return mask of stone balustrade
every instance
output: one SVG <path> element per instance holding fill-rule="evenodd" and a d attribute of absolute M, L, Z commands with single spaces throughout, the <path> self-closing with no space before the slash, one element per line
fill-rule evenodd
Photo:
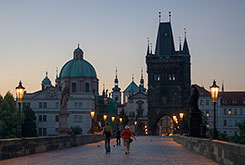
<path fill-rule="evenodd" d="M 105 138 L 101 135 L 63 135 L 61 136 L 56 136 L 36 137 L 25 138 L 19 139 L 21 138 L 9 139 L 0 139 L 0 160 L 7 159 L 15 157 L 27 155 L 44 152 L 52 150 L 56 150 L 83 145 L 85 144 L 97 142 L 102 140 Z"/>
<path fill-rule="evenodd" d="M 177 135 L 173 136 L 174 141 L 181 144 L 190 149 L 220 164 L 231 165 L 235 164 L 236 165 L 241 165 L 245 163 L 245 145 L 227 142 L 202 138 L 187 137 L 185 136 L 184 136 Z"/>

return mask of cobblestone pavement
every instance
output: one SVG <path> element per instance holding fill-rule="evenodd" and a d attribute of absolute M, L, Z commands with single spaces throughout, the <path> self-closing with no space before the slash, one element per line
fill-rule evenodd
<path fill-rule="evenodd" d="M 141 165 L 145 164 L 150 165 L 176 164 L 209 165 L 217 164 L 216 163 L 208 159 L 185 148 L 181 145 L 173 141 L 172 138 L 160 137 L 153 137 L 149 136 L 147 137 L 141 136 L 143 137 L 136 137 L 138 141 L 134 141 L 131 146 L 130 154 L 124 155 L 124 146 L 115 146 L 115 140 L 112 140 L 111 145 L 111 154 L 105 154 L 104 146 L 104 142 L 95 143 L 76 147 L 60 150 L 37 154 L 16 158 L 0 161 L 0 164 L 13 165 L 72 165 L 91 165 L 102 164 L 110 165 L 119 164 L 128 165 L 132 164 Z"/>

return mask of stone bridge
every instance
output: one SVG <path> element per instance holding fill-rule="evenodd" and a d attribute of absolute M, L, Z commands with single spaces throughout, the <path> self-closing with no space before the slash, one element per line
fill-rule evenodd
<path fill-rule="evenodd" d="M 59 150 L 47 151 L 48 152 L 34 154 L 20 157 L 12 158 L 0 161 L 0 164 L 9 165 L 43 165 L 68 165 L 72 164 L 76 165 L 83 164 L 89 165 L 102 164 L 110 165 L 119 164 L 127 165 L 134 164 L 142 165 L 144 164 L 151 165 L 160 164 L 158 165 L 169 164 L 180 164 L 207 165 L 218 164 L 200 155 L 192 151 L 177 143 L 172 138 L 168 137 L 146 136 L 138 136 L 136 141 L 133 142 L 131 146 L 130 154 L 124 154 L 124 146 L 116 146 L 114 138 L 111 142 L 111 154 L 105 154 L 104 145 L 103 141 L 83 145 Z"/>

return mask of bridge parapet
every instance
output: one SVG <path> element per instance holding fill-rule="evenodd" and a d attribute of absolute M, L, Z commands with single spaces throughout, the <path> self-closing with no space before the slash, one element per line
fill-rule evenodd
<path fill-rule="evenodd" d="M 25 138 L 5 139 L 1 139 L 0 142 L 0 160 L 7 159 L 15 157 L 27 155 L 44 152 L 52 150 L 55 150 L 67 148 L 82 145 L 97 142 L 102 140 L 105 138 L 101 135 L 64 135 L 60 136 L 56 136 L 36 137 Z"/>
<path fill-rule="evenodd" d="M 202 138 L 189 137 L 177 135 L 173 136 L 174 141 L 181 144 L 190 149 L 210 159 L 220 164 L 231 165 L 235 164 L 240 165 L 244 164 L 245 160 L 245 145 L 227 142 Z"/>

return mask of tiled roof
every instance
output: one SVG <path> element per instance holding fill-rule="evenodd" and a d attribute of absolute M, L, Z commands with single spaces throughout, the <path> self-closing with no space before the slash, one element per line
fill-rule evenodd
<path fill-rule="evenodd" d="M 245 92 L 241 91 L 234 92 L 230 91 L 232 92 L 221 92 L 220 94 L 221 100 L 222 98 L 221 103 L 222 105 L 226 105 L 241 106 L 245 106 Z"/>

